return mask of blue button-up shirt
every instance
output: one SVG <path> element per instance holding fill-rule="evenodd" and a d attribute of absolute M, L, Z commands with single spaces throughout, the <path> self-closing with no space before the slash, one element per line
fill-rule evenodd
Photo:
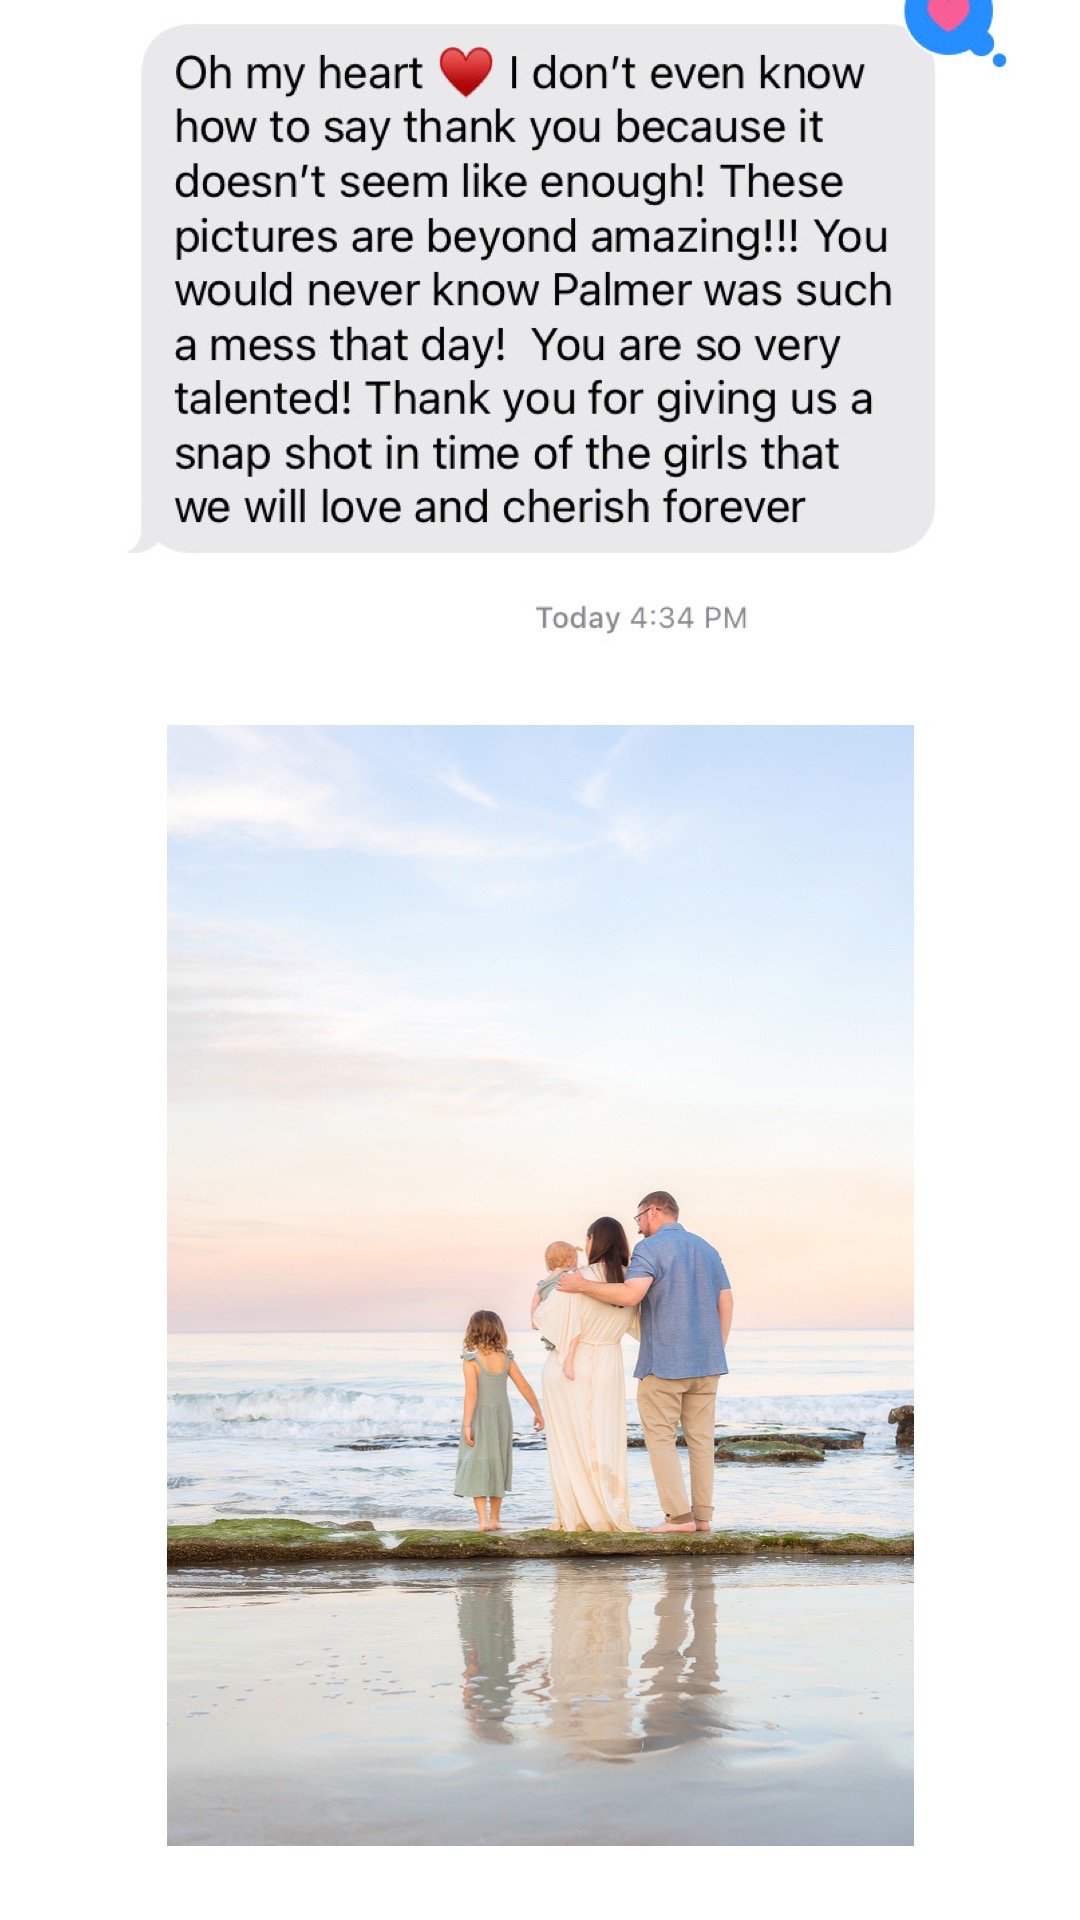
<path fill-rule="evenodd" d="M 694 1378 L 728 1373 L 718 1314 L 719 1295 L 731 1286 L 720 1255 L 708 1242 L 673 1222 L 636 1245 L 626 1275 L 628 1279 L 651 1274 L 652 1282 L 640 1305 L 641 1338 L 635 1377 L 641 1379 L 650 1374 L 667 1379 Z"/>

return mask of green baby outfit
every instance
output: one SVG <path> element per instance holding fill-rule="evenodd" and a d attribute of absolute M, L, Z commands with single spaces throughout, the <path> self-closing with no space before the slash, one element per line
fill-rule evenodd
<path fill-rule="evenodd" d="M 504 1370 L 500 1373 L 488 1373 L 475 1353 L 463 1352 L 462 1359 L 475 1365 L 478 1377 L 478 1395 L 472 1421 L 474 1446 L 466 1445 L 463 1431 L 459 1447 L 454 1493 L 461 1497 L 501 1496 L 511 1490 L 513 1421 L 508 1397 L 509 1370 L 514 1356 L 508 1350 Z"/>

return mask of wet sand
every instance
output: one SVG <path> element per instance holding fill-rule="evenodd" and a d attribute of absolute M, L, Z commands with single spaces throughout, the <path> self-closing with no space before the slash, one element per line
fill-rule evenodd
<path fill-rule="evenodd" d="M 910 1578 L 898 1563 L 728 1565 L 682 1560 L 317 1568 L 306 1575 L 263 1569 L 175 1574 L 171 1583 L 170 1843 L 181 1845 L 458 1845 L 911 1844 Z"/>

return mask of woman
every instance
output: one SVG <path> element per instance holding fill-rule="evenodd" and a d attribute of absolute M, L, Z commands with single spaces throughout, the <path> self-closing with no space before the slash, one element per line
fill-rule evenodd
<path fill-rule="evenodd" d="M 638 1337 L 638 1310 L 609 1306 L 580 1294 L 566 1294 L 554 1289 L 535 1307 L 534 1324 L 551 1346 L 540 1381 L 547 1435 L 547 1449 L 558 1527 L 570 1531 L 630 1531 L 627 1485 L 626 1397 L 621 1345 L 625 1333 Z M 586 1239 L 589 1279 L 615 1284 L 623 1282 L 630 1255 L 626 1235 L 618 1220 L 603 1216 L 590 1226 Z"/>

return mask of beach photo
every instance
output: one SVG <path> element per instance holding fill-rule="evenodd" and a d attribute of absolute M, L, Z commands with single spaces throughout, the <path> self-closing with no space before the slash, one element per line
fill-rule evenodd
<path fill-rule="evenodd" d="M 911 1167 L 912 733 L 909 727 L 174 727 L 170 733 L 169 1835 L 172 1846 L 906 1846 L 912 1842 L 911 1632 L 914 1438 Z"/>

